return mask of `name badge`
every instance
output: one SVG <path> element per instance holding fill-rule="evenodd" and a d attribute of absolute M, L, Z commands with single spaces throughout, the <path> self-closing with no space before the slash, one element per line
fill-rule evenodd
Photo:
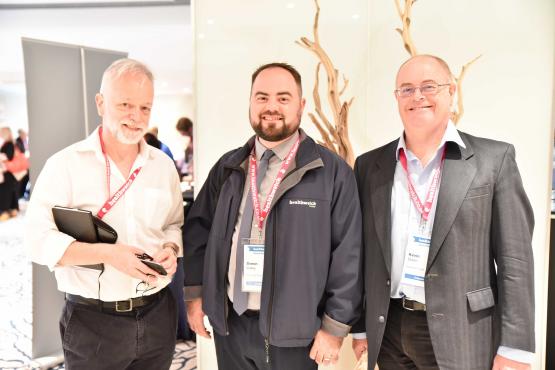
<path fill-rule="evenodd" d="M 419 287 L 424 287 L 424 280 L 428 256 L 431 242 L 431 238 L 425 236 L 414 234 L 410 234 L 407 248 L 405 254 L 405 258 L 403 270 L 403 274 L 401 280 L 401 284 L 404 285 Z"/>
<path fill-rule="evenodd" d="M 249 292 L 260 293 L 262 288 L 264 261 L 264 255 L 265 245 L 258 240 L 253 240 L 247 239 L 243 245 L 243 254 L 244 252 L 243 267 L 242 290 L 244 292 Z"/>

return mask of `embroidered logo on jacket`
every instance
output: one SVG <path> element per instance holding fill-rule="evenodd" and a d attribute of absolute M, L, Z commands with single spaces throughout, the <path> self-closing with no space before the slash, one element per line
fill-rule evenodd
<path fill-rule="evenodd" d="M 296 200 L 289 200 L 289 205 L 296 205 L 307 206 L 311 208 L 316 208 L 317 204 L 316 201 L 312 201 Z"/>

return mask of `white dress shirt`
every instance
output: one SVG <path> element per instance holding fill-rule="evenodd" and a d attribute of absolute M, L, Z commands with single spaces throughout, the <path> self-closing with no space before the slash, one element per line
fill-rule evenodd
<path fill-rule="evenodd" d="M 54 222 L 51 209 L 56 205 L 89 210 L 95 215 L 108 198 L 105 159 L 102 153 L 97 128 L 89 137 L 60 151 L 48 159 L 35 184 L 26 217 L 26 245 L 33 262 L 45 265 L 54 270 L 59 290 L 68 293 L 108 301 L 124 300 L 142 295 L 140 280 L 133 278 L 105 263 L 105 272 L 76 266 L 59 266 L 58 263 L 68 247 L 75 239 L 58 231 Z M 118 243 L 138 247 L 151 256 L 161 249 L 164 243 L 172 242 L 180 247 L 178 255 L 182 256 L 182 242 L 181 227 L 183 223 L 183 203 L 179 177 L 172 161 L 162 152 L 148 145 L 141 139 L 139 153 L 129 173 L 142 166 L 141 171 L 126 192 L 102 219 L 118 232 Z M 127 181 L 110 158 L 110 197 Z M 143 294 L 155 294 L 170 282 L 171 276 L 159 278 L 155 288 Z"/>

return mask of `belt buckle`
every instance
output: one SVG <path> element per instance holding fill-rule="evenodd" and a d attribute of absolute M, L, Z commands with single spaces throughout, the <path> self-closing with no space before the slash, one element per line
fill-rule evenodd
<path fill-rule="evenodd" d="M 407 310 L 410 311 L 415 311 L 415 309 L 409 307 L 405 304 L 406 300 L 404 295 L 402 298 L 402 307 Z"/>
<path fill-rule="evenodd" d="M 128 312 L 132 311 L 133 307 L 133 302 L 131 298 L 125 301 L 116 301 L 115 304 L 115 308 L 116 312 Z M 124 309 L 120 309 L 119 306 L 120 302 L 129 302 L 129 304 L 128 308 Z"/>

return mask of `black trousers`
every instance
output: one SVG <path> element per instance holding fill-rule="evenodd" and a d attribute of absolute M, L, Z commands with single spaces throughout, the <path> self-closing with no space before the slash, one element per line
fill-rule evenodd
<path fill-rule="evenodd" d="M 218 370 L 317 370 L 317 365 L 309 356 L 310 351 L 312 344 L 306 347 L 278 347 L 270 345 L 268 349 L 269 357 L 269 364 L 267 360 L 264 337 L 261 335 L 259 327 L 259 319 L 257 314 L 247 312 L 240 316 L 238 316 L 230 304 L 228 322 L 229 332 L 229 336 L 221 336 L 216 333 L 214 335 L 218 366 Z"/>
<path fill-rule="evenodd" d="M 382 343 L 377 361 L 380 370 L 401 370 L 406 369 L 439 370 L 435 357 L 427 323 L 426 313 L 423 311 L 410 311 L 403 308 L 401 301 L 392 299 L 389 309 L 388 318 Z"/>
<path fill-rule="evenodd" d="M 60 326 L 65 362 L 65 369 L 70 370 L 151 370 L 169 369 L 171 364 L 175 347 L 177 314 L 175 301 L 167 288 L 160 293 L 159 299 L 145 306 L 133 310 L 127 313 L 115 313 L 103 312 L 95 306 L 84 305 L 66 301 L 60 321 Z"/>

